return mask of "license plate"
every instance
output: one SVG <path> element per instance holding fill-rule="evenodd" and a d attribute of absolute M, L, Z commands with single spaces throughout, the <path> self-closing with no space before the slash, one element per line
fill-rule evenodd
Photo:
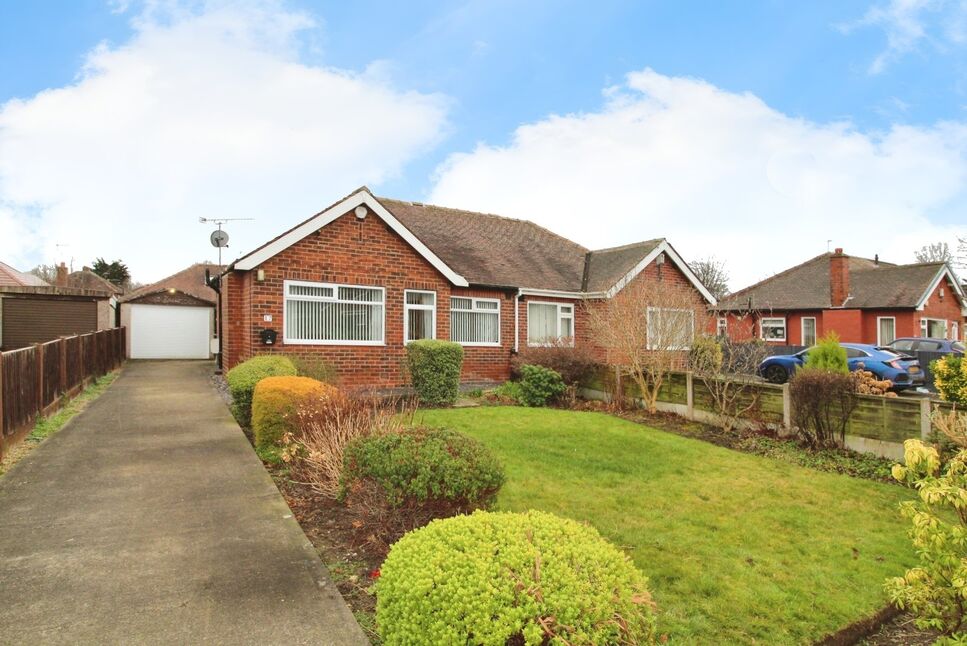
<path fill-rule="evenodd" d="M 911 373 L 918 373 L 920 372 L 920 368 L 915 366 L 911 366 L 908 371 Z"/>

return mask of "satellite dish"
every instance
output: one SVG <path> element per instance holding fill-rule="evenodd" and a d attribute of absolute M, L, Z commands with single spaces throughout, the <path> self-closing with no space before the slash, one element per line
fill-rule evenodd
<path fill-rule="evenodd" d="M 210 239 L 211 243 L 214 247 L 227 247 L 229 239 L 229 236 L 227 232 L 220 229 L 212 232 Z"/>

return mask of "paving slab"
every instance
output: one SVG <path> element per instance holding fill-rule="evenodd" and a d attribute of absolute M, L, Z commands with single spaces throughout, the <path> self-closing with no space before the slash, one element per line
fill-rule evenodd
<path fill-rule="evenodd" d="M 0 643 L 51 644 L 369 644 L 305 535 L 209 379 L 214 367 L 207 361 L 128 362 L 118 379 L 91 406 L 0 477 Z"/>

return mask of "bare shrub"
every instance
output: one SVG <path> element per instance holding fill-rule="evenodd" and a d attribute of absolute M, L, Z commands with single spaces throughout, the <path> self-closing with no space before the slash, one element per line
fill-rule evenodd
<path fill-rule="evenodd" d="M 941 409 L 934 410 L 931 415 L 931 422 L 934 428 L 950 441 L 958 447 L 963 448 L 967 448 L 967 414 L 957 410 L 955 405 L 950 411 L 945 412 Z"/>
<path fill-rule="evenodd" d="M 807 368 L 798 370 L 790 382 L 790 392 L 793 409 L 794 424 L 803 443 L 813 448 L 826 448 L 844 445 L 846 428 L 850 417 L 857 404 L 855 389 L 857 383 L 850 375 L 831 371 Z"/>
<path fill-rule="evenodd" d="M 687 351 L 695 337 L 696 329 L 701 329 L 707 318 L 706 306 L 696 296 L 694 290 L 670 280 L 646 277 L 642 275 L 624 286 L 615 296 L 604 301 L 588 301 L 586 305 L 591 329 L 597 343 L 606 350 L 609 363 L 618 366 L 634 380 L 649 412 L 655 412 L 658 394 L 670 371 L 684 369 L 687 364 Z"/>
<path fill-rule="evenodd" d="M 415 406 L 408 400 L 379 399 L 374 397 L 351 397 L 345 396 L 328 402 L 310 402 L 299 409 L 299 432 L 285 435 L 282 458 L 289 466 L 292 479 L 327 497 L 337 498 L 339 493 L 345 447 L 352 441 L 358 438 L 400 431 L 411 421 Z"/>
<path fill-rule="evenodd" d="M 748 417 L 759 408 L 760 391 L 755 375 L 759 363 L 766 357 L 767 349 L 762 341 L 734 342 L 705 337 L 696 341 L 690 357 L 690 367 L 708 391 L 711 407 L 718 416 L 726 433 L 734 429 L 742 418 Z"/>

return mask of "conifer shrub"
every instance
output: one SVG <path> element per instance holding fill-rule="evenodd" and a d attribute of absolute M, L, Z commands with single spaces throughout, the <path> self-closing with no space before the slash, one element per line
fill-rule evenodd
<path fill-rule="evenodd" d="M 426 339 L 410 342 L 407 346 L 407 364 L 412 383 L 421 404 L 432 406 L 448 406 L 454 403 L 458 396 L 463 357 L 463 348 L 457 343 L 447 341 Z"/>
<path fill-rule="evenodd" d="M 293 376 L 297 374 L 296 367 L 288 357 L 275 355 L 260 355 L 252 358 L 232 368 L 226 375 L 226 381 L 233 399 L 232 410 L 239 423 L 243 426 L 249 426 L 251 422 L 251 409 L 253 393 L 258 382 L 267 377 L 274 376 Z"/>
<path fill-rule="evenodd" d="M 299 410 L 307 404 L 321 409 L 328 401 L 342 397 L 342 393 L 335 387 L 307 377 L 289 376 L 277 376 L 261 379 L 255 387 L 252 404 L 252 427 L 256 449 L 262 450 L 274 447 L 281 447 L 283 438 L 288 434 L 298 430 L 300 425 Z"/>
<path fill-rule="evenodd" d="M 543 645 L 649 644 L 655 642 L 655 609 L 644 577 L 626 555 L 602 538 L 594 528 L 544 512 L 494 513 L 480 511 L 470 515 L 438 520 L 410 533 L 394 544 L 381 568 L 376 590 L 378 631 L 387 646 L 414 643 L 415 635 L 426 644 Z"/>

